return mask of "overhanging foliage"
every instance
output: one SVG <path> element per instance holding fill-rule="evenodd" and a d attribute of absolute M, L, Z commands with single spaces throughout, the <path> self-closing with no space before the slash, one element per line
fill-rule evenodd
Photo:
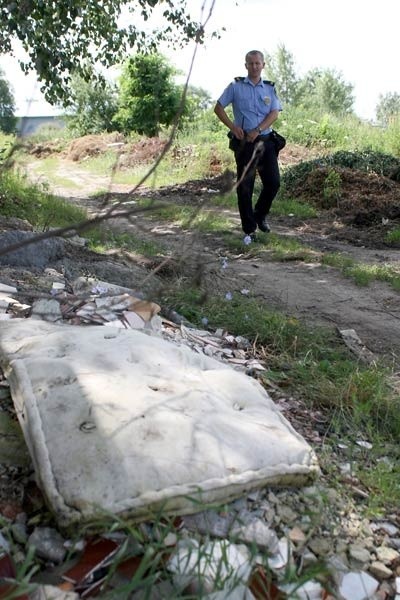
<path fill-rule="evenodd" d="M 136 0 L 132 2 L 125 0 L 64 0 L 60 2 L 53 0 L 0 0 L 0 53 L 13 53 L 13 41 L 19 40 L 28 57 L 21 65 L 24 72 L 36 71 L 46 98 L 51 103 L 62 102 L 68 105 L 68 92 L 71 74 L 75 73 L 87 79 L 92 73 L 91 66 L 97 63 L 107 67 L 123 59 L 133 49 L 155 48 L 162 40 L 181 46 L 193 38 L 201 42 L 203 35 L 203 30 L 200 24 L 192 21 L 187 12 L 185 0 Z M 144 30 L 143 23 L 149 19 L 158 4 L 162 10 L 162 24 L 150 33 Z"/>

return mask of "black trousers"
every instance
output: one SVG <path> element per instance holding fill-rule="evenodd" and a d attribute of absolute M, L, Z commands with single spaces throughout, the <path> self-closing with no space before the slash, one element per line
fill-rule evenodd
<path fill-rule="evenodd" d="M 237 181 L 240 182 L 237 187 L 238 207 L 244 233 L 249 234 L 256 230 L 258 222 L 262 221 L 270 211 L 271 205 L 280 187 L 280 177 L 277 153 L 273 142 L 267 135 L 265 141 L 260 142 L 260 137 L 254 142 L 241 142 L 234 152 L 237 169 Z M 262 188 L 253 210 L 252 198 L 257 171 L 262 183 Z"/>

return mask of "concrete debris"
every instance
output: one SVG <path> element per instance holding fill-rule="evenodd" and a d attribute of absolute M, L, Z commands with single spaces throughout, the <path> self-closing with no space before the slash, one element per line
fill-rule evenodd
<path fill-rule="evenodd" d="M 351 351 L 363 362 L 367 364 L 373 364 L 377 360 L 375 355 L 364 345 L 358 335 L 354 329 L 348 329 L 344 330 L 339 330 L 340 335 L 341 335 L 344 342 Z"/>
<path fill-rule="evenodd" d="M 222 361 L 229 362 L 234 369 L 243 371 L 255 377 L 267 369 L 265 365 L 254 357 L 252 347 L 249 340 L 243 336 L 234 336 L 221 329 L 214 332 L 187 327 L 182 320 L 176 323 L 160 316 L 161 307 L 156 303 L 143 299 L 140 294 L 124 287 L 91 278 L 80 277 L 70 283 L 66 281 L 59 281 L 60 274 L 48 268 L 48 274 L 57 277 L 57 281 L 53 281 L 47 297 L 39 298 L 30 305 L 22 303 L 16 298 L 19 292 L 16 288 L 2 284 L 5 291 L 0 293 L 0 309 L 5 310 L 0 315 L 0 319 L 31 317 L 55 322 L 62 321 L 77 325 L 101 325 L 129 329 L 143 329 L 149 333 L 158 334 L 175 343 L 188 345 L 194 350 Z"/>

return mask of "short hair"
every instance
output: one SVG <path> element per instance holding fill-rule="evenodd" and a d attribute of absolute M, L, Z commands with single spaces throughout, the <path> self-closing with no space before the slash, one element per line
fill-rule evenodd
<path fill-rule="evenodd" d="M 247 63 L 248 58 L 253 55 L 259 55 L 259 56 L 264 63 L 264 56 L 262 52 L 258 50 L 252 50 L 248 52 L 247 51 L 245 58 L 245 63 Z"/>

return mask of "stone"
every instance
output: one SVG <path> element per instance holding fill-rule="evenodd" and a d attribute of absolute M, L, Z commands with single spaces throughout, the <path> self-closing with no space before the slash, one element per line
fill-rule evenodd
<path fill-rule="evenodd" d="M 310 580 L 299 586 L 298 583 L 280 585 L 279 589 L 285 592 L 288 598 L 296 598 L 296 600 L 319 600 L 324 597 L 324 591 L 320 583 L 316 581 Z"/>
<path fill-rule="evenodd" d="M 318 562 L 318 559 L 312 551 L 306 548 L 305 548 L 303 553 L 302 556 L 302 563 L 304 567 L 307 567 L 314 564 Z"/>
<path fill-rule="evenodd" d="M 233 511 L 222 515 L 211 509 L 209 510 L 191 515 L 185 515 L 183 518 L 184 525 L 191 531 L 196 531 L 202 534 L 209 535 L 216 537 L 228 537 L 231 533 L 234 522 L 237 518 L 237 516 Z"/>
<path fill-rule="evenodd" d="M 304 533 L 298 526 L 292 528 L 289 532 L 289 538 L 293 543 L 297 544 L 301 544 L 305 542 L 306 538 L 305 534 Z"/>
<path fill-rule="evenodd" d="M 279 571 L 286 566 L 291 558 L 291 549 L 288 540 L 285 538 L 280 538 L 277 551 L 273 556 L 268 559 L 268 567 L 275 571 Z"/>
<path fill-rule="evenodd" d="M 277 507 L 277 513 L 283 523 L 287 524 L 291 523 L 295 521 L 297 517 L 297 513 L 294 512 L 290 507 L 283 505 Z"/>
<path fill-rule="evenodd" d="M 379 582 L 366 572 L 349 572 L 344 575 L 339 586 L 339 592 L 344 600 L 369 600 L 377 590 L 379 585 Z"/>
<path fill-rule="evenodd" d="M 29 537 L 28 542 L 29 546 L 33 546 L 35 549 L 35 553 L 40 557 L 46 560 L 54 563 L 58 563 L 62 562 L 66 554 L 66 549 L 64 545 L 65 540 L 57 530 L 49 527 L 37 527 Z"/>
<path fill-rule="evenodd" d="M 369 563 L 371 559 L 371 555 L 363 546 L 356 544 L 351 544 L 349 547 L 349 554 L 350 558 L 357 562 L 361 563 L 365 565 Z"/>
<path fill-rule="evenodd" d="M 60 303 L 55 299 L 47 299 L 43 298 L 33 302 L 32 307 L 32 312 L 31 317 L 42 320 L 52 322 L 60 321 L 63 319 L 60 307 Z"/>
<path fill-rule="evenodd" d="M 33 241 L 36 236 L 34 233 L 25 231 L 7 231 L 2 233 L 0 240 L 0 249 L 3 250 L 16 244 L 24 244 L 19 248 L 1 255 L 0 260 L 0 265 L 30 267 L 43 269 L 51 263 L 63 257 L 64 253 L 65 243 L 63 239 L 54 237 L 37 241 Z"/>
<path fill-rule="evenodd" d="M 390 565 L 393 562 L 400 557 L 400 555 L 398 551 L 386 546 L 383 546 L 376 548 L 376 553 L 378 561 L 382 562 L 386 565 Z"/>
<path fill-rule="evenodd" d="M 21 523 L 13 523 L 11 526 L 11 530 L 14 540 L 18 543 L 24 545 L 26 542 L 28 538 L 27 531 L 25 524 Z"/>
<path fill-rule="evenodd" d="M 393 537 L 397 535 L 399 532 L 399 528 L 395 525 L 393 523 L 386 521 L 382 521 L 384 522 L 378 522 L 369 524 L 372 530 L 373 531 L 382 530 L 388 534 L 388 535 Z"/>
<path fill-rule="evenodd" d="M 392 572 L 383 562 L 377 561 L 373 561 L 370 566 L 369 569 L 372 574 L 380 580 L 387 579 L 391 577 L 392 576 Z"/>
<path fill-rule="evenodd" d="M 324 556 L 328 555 L 333 552 L 332 544 L 330 539 L 326 538 L 317 537 L 312 539 L 308 542 L 308 545 L 312 551 L 314 553 L 318 556 Z"/>
<path fill-rule="evenodd" d="M 71 591 L 64 591 L 57 587 L 52 585 L 41 585 L 28 597 L 32 600 L 78 600 L 80 596 L 76 593 Z"/>
<path fill-rule="evenodd" d="M 254 544 L 261 550 L 265 550 L 272 554 L 278 550 L 278 538 L 275 532 L 271 529 L 260 519 L 252 519 L 249 523 L 241 525 L 237 522 L 232 527 L 231 533 L 237 541 L 246 543 L 247 544 Z"/>

